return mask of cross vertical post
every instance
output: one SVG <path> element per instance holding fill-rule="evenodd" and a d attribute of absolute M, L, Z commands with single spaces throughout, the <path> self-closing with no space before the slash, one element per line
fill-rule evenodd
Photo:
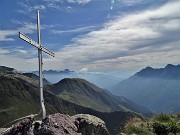
<path fill-rule="evenodd" d="M 40 26 L 40 17 L 39 10 L 37 10 L 37 28 L 38 38 L 38 42 L 35 41 L 30 38 L 21 32 L 19 32 L 19 38 L 20 38 L 28 43 L 33 46 L 37 48 L 38 50 L 39 70 L 39 81 L 40 97 L 41 110 L 43 118 L 43 120 L 46 116 L 46 111 L 44 103 L 43 90 L 43 74 L 42 69 L 43 65 L 42 56 L 42 52 L 44 52 L 51 56 L 55 57 L 55 54 L 46 48 L 42 46 L 41 41 Z"/>
<path fill-rule="evenodd" d="M 40 49 L 38 49 L 39 64 L 39 80 L 40 94 L 40 101 L 42 110 L 43 120 L 46 116 L 46 112 L 44 103 L 43 90 L 43 77 L 42 68 L 43 64 L 42 57 L 42 50 Z M 41 48 L 41 40 L 40 25 L 40 17 L 39 10 L 37 10 L 37 26 L 38 40 L 39 47 Z"/>

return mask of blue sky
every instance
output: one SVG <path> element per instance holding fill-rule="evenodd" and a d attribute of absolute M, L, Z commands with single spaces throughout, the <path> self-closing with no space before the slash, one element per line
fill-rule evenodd
<path fill-rule="evenodd" d="M 169 63 L 174 64 L 179 64 L 180 58 L 180 0 L 0 0 L 0 65 L 10 66 L 23 71 L 30 71 L 38 69 L 37 50 L 20 39 L 18 37 L 18 32 L 20 31 L 37 41 L 36 8 L 40 9 L 41 25 L 41 41 L 44 46 L 55 52 L 56 57 L 52 58 L 44 54 L 44 69 L 55 69 L 60 70 L 66 68 L 78 71 L 82 70 L 100 72 L 121 72 L 128 73 L 137 71 L 147 66 L 158 67 L 162 67 Z"/>

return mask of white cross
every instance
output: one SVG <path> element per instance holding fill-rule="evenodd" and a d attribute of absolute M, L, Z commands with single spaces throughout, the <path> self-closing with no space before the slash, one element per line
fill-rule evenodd
<path fill-rule="evenodd" d="M 43 64 L 42 59 L 42 51 L 54 57 L 55 57 L 55 54 L 54 53 L 50 51 L 46 48 L 41 45 L 40 32 L 40 19 L 39 10 L 37 10 L 37 23 L 38 39 L 38 43 L 30 38 L 24 34 L 20 32 L 19 33 L 19 38 L 20 38 L 33 46 L 37 48 L 38 48 L 39 65 L 39 77 L 40 93 L 40 98 L 42 112 L 43 118 L 43 120 L 46 116 L 46 111 L 44 103 L 43 90 L 43 79 L 42 68 Z"/>

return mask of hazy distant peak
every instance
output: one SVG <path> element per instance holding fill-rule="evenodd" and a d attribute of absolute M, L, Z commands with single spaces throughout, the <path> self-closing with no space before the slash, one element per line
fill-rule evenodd
<path fill-rule="evenodd" d="M 135 76 L 146 77 L 150 77 L 154 71 L 155 69 L 149 66 L 145 68 L 135 74 Z"/>
<path fill-rule="evenodd" d="M 75 72 L 70 70 L 71 69 L 65 69 L 63 70 L 45 70 L 42 72 L 47 73 L 68 73 Z"/>
<path fill-rule="evenodd" d="M 179 112 L 180 104 L 180 97 L 179 99 L 180 93 L 179 89 L 180 87 L 180 65 L 175 65 L 169 64 L 163 68 L 156 68 L 147 67 L 136 73 L 136 74 L 125 80 L 120 82 L 120 83 L 112 88 L 112 92 L 117 95 L 122 96 L 123 96 L 130 99 L 138 104 L 145 106 L 151 109 L 156 112 L 161 113 L 175 113 Z"/>
<path fill-rule="evenodd" d="M 180 69 L 180 65 L 179 64 L 177 65 L 168 64 L 165 68 L 166 69 L 172 69 L 172 68 L 176 69 Z"/>
<path fill-rule="evenodd" d="M 172 79 L 176 79 L 180 78 L 180 65 L 176 65 L 168 64 L 168 65 L 164 67 L 166 68 L 159 68 L 155 69 L 151 67 L 147 67 L 136 73 L 134 76 L 143 77 L 150 77 L 157 78 Z"/>
<path fill-rule="evenodd" d="M 72 71 L 69 69 L 59 70 L 55 70 L 49 69 L 51 70 L 43 70 L 43 73 L 46 74 L 55 74 L 68 73 L 74 73 L 76 71 Z M 31 73 L 38 74 L 38 71 L 34 71 Z"/>
<path fill-rule="evenodd" d="M 147 68 L 142 69 L 142 71 L 145 70 L 143 71 L 147 70 L 146 71 L 150 70 L 154 70 L 155 69 L 149 66 L 145 67 Z"/>

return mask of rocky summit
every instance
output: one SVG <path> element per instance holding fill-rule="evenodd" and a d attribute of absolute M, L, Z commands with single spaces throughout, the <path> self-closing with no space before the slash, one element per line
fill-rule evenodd
<path fill-rule="evenodd" d="M 19 134 L 26 135 L 93 135 L 107 135 L 109 134 L 106 128 L 104 121 L 94 116 L 87 114 L 79 114 L 72 116 L 56 113 L 57 114 L 50 115 L 41 121 L 35 121 L 35 118 L 33 117 L 28 117 L 17 123 L 13 125 L 12 126 L 1 133 L 3 135 L 15 135 Z"/>

